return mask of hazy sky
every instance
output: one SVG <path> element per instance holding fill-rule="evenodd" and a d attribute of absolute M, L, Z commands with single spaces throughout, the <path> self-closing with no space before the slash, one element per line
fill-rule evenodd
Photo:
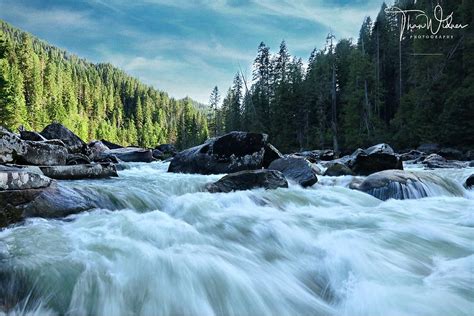
<path fill-rule="evenodd" d="M 40 0 L 0 0 L 0 18 L 52 44 L 93 62 L 110 62 L 143 81 L 178 98 L 188 96 L 207 104 L 212 87 L 217 84 L 222 93 L 230 86 L 234 75 L 241 68 L 250 78 L 250 68 L 260 42 L 264 41 L 275 53 L 282 39 L 286 40 L 290 53 L 307 60 L 312 49 L 323 47 L 327 33 L 332 30 L 338 39 L 345 37 L 356 38 L 365 15 L 375 17 L 381 5 L 381 0 L 352 1 L 342 0 L 325 1 L 319 0 L 187 0 Z"/>

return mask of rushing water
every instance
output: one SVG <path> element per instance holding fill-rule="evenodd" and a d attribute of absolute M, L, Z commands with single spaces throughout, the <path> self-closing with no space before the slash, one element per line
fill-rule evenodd
<path fill-rule="evenodd" d="M 166 173 L 167 164 L 128 164 L 117 179 L 63 182 L 67 186 L 81 188 L 102 204 L 103 208 L 59 220 L 29 219 L 25 224 L 0 231 L 0 282 L 3 304 L 9 315 L 266 315 L 474 315 L 474 194 L 464 189 L 464 196 L 457 197 L 446 194 L 415 200 L 390 200 L 383 202 L 369 195 L 347 188 L 352 177 L 320 177 L 320 182 L 307 190 L 292 184 L 289 189 L 245 191 L 219 194 L 202 193 L 203 185 L 220 177 Z M 428 171 L 462 182 L 474 169 Z"/>

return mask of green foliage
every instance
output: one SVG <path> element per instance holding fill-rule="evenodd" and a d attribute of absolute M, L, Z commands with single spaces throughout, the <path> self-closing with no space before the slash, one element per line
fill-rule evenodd
<path fill-rule="evenodd" d="M 109 64 L 93 64 L 40 41 L 0 20 L 0 125 L 15 130 L 20 124 L 39 131 L 52 121 L 58 121 L 86 140 L 99 139 L 103 138 L 126 145 L 135 145 L 153 147 L 160 143 L 187 140 L 180 143 L 185 147 L 200 143 L 208 137 L 206 114 L 203 109 L 197 109 L 197 103 L 189 99 L 181 100 L 174 100 L 165 93 L 149 87 Z M 184 129 L 184 134 L 178 136 L 183 124 L 190 127 Z"/>
<path fill-rule="evenodd" d="M 272 143 L 282 150 L 288 152 L 305 149 L 334 147 L 334 135 L 342 151 L 348 151 L 380 142 L 387 142 L 398 148 L 417 147 L 420 143 L 431 142 L 471 149 L 474 129 L 474 43 L 472 33 L 474 1 L 454 1 L 442 4 L 445 12 L 453 12 L 457 23 L 470 26 L 455 32 L 454 40 L 413 40 L 409 35 L 400 42 L 400 18 L 384 12 L 387 6 L 383 4 L 375 20 L 367 18 L 363 21 L 357 42 L 342 38 L 334 47 L 328 35 L 328 42 L 324 48 L 312 52 L 305 71 L 300 60 L 289 55 L 285 42 L 281 43 L 279 51 L 273 55 L 263 41 L 259 46 L 253 66 L 253 82 L 242 101 L 239 95 L 240 107 L 235 104 L 236 80 L 224 99 L 222 107 L 224 116 L 223 125 L 227 131 L 239 128 L 245 130 L 270 134 Z M 433 1 L 396 0 L 395 5 L 403 9 L 420 9 L 433 15 Z M 442 53 L 434 56 L 416 55 L 412 53 Z M 427 30 L 414 30 L 415 35 L 425 34 Z M 335 90 L 333 72 L 335 72 Z"/>

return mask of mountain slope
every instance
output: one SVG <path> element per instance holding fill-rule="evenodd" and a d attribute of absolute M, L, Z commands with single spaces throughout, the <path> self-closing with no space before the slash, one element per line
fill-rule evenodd
<path fill-rule="evenodd" d="M 193 105 L 194 101 L 188 98 L 181 100 L 170 98 L 168 94 L 146 85 L 110 64 L 94 64 L 44 42 L 0 20 L 0 124 L 15 130 L 20 124 L 39 131 L 52 121 L 61 122 L 75 132 L 82 138 L 87 140 L 104 138 L 123 144 L 137 144 L 141 146 L 151 146 L 165 142 L 176 142 L 178 146 L 185 147 L 201 142 L 208 137 L 206 116 Z"/>

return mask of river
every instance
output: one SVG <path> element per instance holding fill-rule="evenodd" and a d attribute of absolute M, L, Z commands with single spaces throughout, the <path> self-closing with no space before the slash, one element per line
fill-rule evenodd
<path fill-rule="evenodd" d="M 148 164 L 128 163 L 116 179 L 89 181 L 63 181 L 61 185 L 79 188 L 92 199 L 99 201 L 103 208 L 57 220 L 29 219 L 23 224 L 0 231 L 0 283 L 4 307 L 9 309 L 8 315 L 200 315 L 348 315 L 352 316 L 391 315 L 474 315 L 474 192 L 465 190 L 461 198 L 442 193 L 423 199 L 381 201 L 367 194 L 347 188 L 352 177 L 320 177 L 319 183 L 306 190 L 292 183 L 288 189 L 267 190 L 259 189 L 229 193 L 210 194 L 202 191 L 205 184 L 221 177 L 167 173 L 167 163 Z M 430 171 L 460 182 L 474 171 L 470 169 Z"/>

